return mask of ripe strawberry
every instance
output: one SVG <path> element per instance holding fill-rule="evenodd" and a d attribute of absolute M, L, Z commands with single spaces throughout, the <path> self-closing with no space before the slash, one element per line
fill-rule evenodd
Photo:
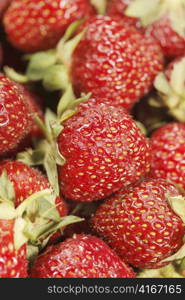
<path fill-rule="evenodd" d="M 99 207 L 91 221 L 95 231 L 105 238 L 111 247 L 128 263 L 136 267 L 143 268 L 157 268 L 163 265 L 161 261 L 179 250 L 183 243 L 183 238 L 185 231 L 184 225 L 181 219 L 172 209 L 169 205 L 167 199 L 173 197 L 180 196 L 178 190 L 171 184 L 161 179 L 148 179 L 134 187 L 130 187 L 126 192 L 122 191 L 118 192 L 115 196 L 106 201 Z"/>
<path fill-rule="evenodd" d="M 150 149 L 147 140 L 131 118 L 121 106 L 112 106 L 103 99 L 100 100 L 92 98 L 79 106 L 79 112 L 64 123 L 64 129 L 59 136 L 58 141 L 59 150 L 66 160 L 66 162 L 63 166 L 59 166 L 59 172 L 61 191 L 66 197 L 74 201 L 87 202 L 103 199 L 118 190 L 123 186 L 127 186 L 135 182 L 148 172 L 150 168 Z"/>
<path fill-rule="evenodd" d="M 96 13 L 94 9 L 90 4 L 88 0 L 56 0 L 48 1 L 46 0 L 38 2 L 38 0 L 14 0 L 5 14 L 4 19 L 4 24 L 6 32 L 11 43 L 17 48 L 27 52 L 34 52 L 49 49 L 55 46 L 64 33 L 68 26 L 75 21 Z"/>
<path fill-rule="evenodd" d="M 88 28 L 73 54 L 71 68 L 71 78 L 75 91 L 78 96 L 83 92 L 86 93 L 91 92 L 95 97 L 111 99 L 116 104 L 122 104 L 124 108 L 131 109 L 138 100 L 151 89 L 155 76 L 163 69 L 163 60 L 160 48 L 153 38 L 146 38 L 142 33 L 138 32 L 135 28 L 123 23 L 121 19 L 113 18 L 106 16 L 97 16 L 91 18 L 85 22 L 81 29 Z"/>
<path fill-rule="evenodd" d="M 5 161 L 0 162 L 0 176 L 5 169 L 6 171 L 9 179 L 13 184 L 15 192 L 16 198 L 15 207 L 19 206 L 24 200 L 33 194 L 40 191 L 50 188 L 49 182 L 48 181 L 46 177 L 38 170 L 18 161 L 14 161 L 9 160 Z M 66 215 L 67 213 L 67 208 L 65 202 L 60 197 L 56 198 L 56 205 L 57 209 L 60 214 L 61 217 Z"/>
<path fill-rule="evenodd" d="M 176 57 L 185 54 L 185 31 L 184 12 L 185 14 L 184 0 L 172 1 L 165 0 L 163 1 L 133 0 L 128 7 L 125 13 L 127 16 L 139 18 L 140 22 L 146 29 L 146 35 L 154 37 L 157 40 L 161 47 L 165 56 L 169 58 Z"/>
<path fill-rule="evenodd" d="M 89 235 L 74 235 L 73 238 L 68 239 L 62 243 L 54 246 L 49 247 L 43 254 L 39 256 L 31 272 L 31 277 L 44 278 L 116 278 L 135 277 L 134 272 L 111 250 L 104 242 L 97 238 Z"/>
<path fill-rule="evenodd" d="M 8 6 L 12 0 L 1 0 L 0 3 L 0 18 L 2 16 L 5 10 L 5 8 L 6 10 Z"/>
<path fill-rule="evenodd" d="M 26 257 L 26 246 L 22 245 L 19 249 L 15 249 L 14 240 L 14 227 L 15 223 L 14 219 L 0 219 L 0 252 L 1 259 L 0 260 L 0 278 L 24 278 L 28 277 L 27 270 L 27 265 L 28 265 Z"/>
<path fill-rule="evenodd" d="M 121 17 L 122 19 L 123 20 L 129 24 L 134 26 L 138 28 L 139 29 L 141 29 L 141 25 L 137 18 L 127 17 L 124 13 L 128 6 L 133 0 L 108 0 L 107 13 L 109 16 L 113 17 L 118 16 L 116 17 Z"/>
<path fill-rule="evenodd" d="M 31 119 L 29 115 L 29 111 L 26 104 L 24 102 L 24 94 L 20 92 L 16 85 L 10 80 L 6 76 L 0 75 L 0 134 L 0 151 L 1 155 L 11 150 L 15 149 L 28 133 L 31 127 Z"/>
<path fill-rule="evenodd" d="M 152 176 L 159 178 L 163 178 L 171 181 L 177 184 L 182 188 L 185 189 L 185 123 L 180 123 L 173 122 L 175 123 L 170 123 L 162 127 L 154 132 L 151 139 L 152 166 L 151 171 Z"/>

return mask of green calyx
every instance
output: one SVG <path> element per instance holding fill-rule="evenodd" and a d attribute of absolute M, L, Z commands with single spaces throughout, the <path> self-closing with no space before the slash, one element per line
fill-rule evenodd
<path fill-rule="evenodd" d="M 168 264 L 168 265 L 159 269 L 145 269 L 140 272 L 139 273 L 137 277 L 138 278 L 182 278 L 184 277 L 176 266 L 175 264 Z"/>
<path fill-rule="evenodd" d="M 168 108 L 169 114 L 171 115 L 179 121 L 184 122 L 185 120 L 185 57 L 175 64 L 170 76 L 170 80 L 169 82 L 164 73 L 160 73 L 156 78 L 154 84 L 155 87 L 159 93 L 160 96 L 162 101 L 163 105 Z"/>
<path fill-rule="evenodd" d="M 103 16 L 106 12 L 106 11 L 108 0 L 90 0 L 91 3 L 95 8 L 98 13 L 99 14 L 103 14 Z"/>
<path fill-rule="evenodd" d="M 28 63 L 27 69 L 24 75 L 18 73 L 9 67 L 5 67 L 4 71 L 7 76 L 13 80 L 22 83 L 26 83 L 32 81 L 41 81 L 45 89 L 49 91 L 60 91 L 64 92 L 67 88 L 70 83 L 70 70 L 72 58 L 73 53 L 84 35 L 86 30 L 83 31 L 76 35 L 75 34 L 78 29 L 83 22 L 83 20 L 79 20 L 74 22 L 69 26 L 61 40 L 59 42 L 55 49 L 39 52 L 29 55 L 25 55 L 25 59 Z"/>
<path fill-rule="evenodd" d="M 185 36 L 185 1 L 183 0 L 154 0 L 150 1 L 146 0 L 133 0 L 124 13 L 128 16 L 132 17 L 136 17 L 140 19 L 141 23 L 144 27 L 146 27 L 151 24 L 158 20 L 167 15 L 170 21 L 172 27 L 175 32 L 177 32 L 183 39 Z"/>

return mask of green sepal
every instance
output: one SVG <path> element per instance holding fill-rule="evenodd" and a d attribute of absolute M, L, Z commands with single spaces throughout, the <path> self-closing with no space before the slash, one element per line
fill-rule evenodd
<path fill-rule="evenodd" d="M 170 262 L 181 259 L 185 258 L 185 243 L 180 249 L 179 251 L 178 251 L 173 255 L 169 257 L 168 257 L 160 262 L 163 262 L 161 263 L 166 262 Z"/>
<path fill-rule="evenodd" d="M 18 153 L 16 157 L 16 160 L 26 164 L 30 166 L 35 166 L 42 165 L 44 161 L 45 153 L 45 151 L 43 150 L 36 150 L 28 149 L 27 151 Z"/>
<path fill-rule="evenodd" d="M 15 198 L 15 194 L 14 187 L 11 181 L 9 179 L 6 170 L 4 170 L 1 175 L 0 178 L 0 202 L 2 201 L 6 201 L 14 202 Z"/>
<path fill-rule="evenodd" d="M 107 5 L 107 0 L 90 0 L 91 3 L 95 8 L 98 14 L 100 14 L 104 15 L 106 13 Z"/>
<path fill-rule="evenodd" d="M 65 90 L 69 83 L 69 77 L 68 72 L 65 66 L 58 64 L 54 65 L 52 65 L 52 66 L 48 68 L 43 77 L 43 85 L 46 90 L 50 91 Z"/>
<path fill-rule="evenodd" d="M 26 222 L 23 218 L 19 217 L 21 218 L 17 218 L 15 219 L 14 228 L 14 246 L 16 250 L 19 250 L 23 244 L 27 243 L 28 239 L 25 235 L 24 232 L 26 226 Z"/>
<path fill-rule="evenodd" d="M 5 202 L 1 203 L 0 204 L 0 219 L 6 220 L 10 220 L 15 218 L 16 216 L 16 211 L 13 204 Z"/>
<path fill-rule="evenodd" d="M 55 50 L 48 50 L 50 51 L 43 52 L 39 52 L 32 55 L 29 62 L 26 73 L 27 78 L 31 81 L 37 81 L 42 80 L 49 67 L 53 66 L 56 62 L 56 54 Z"/>
<path fill-rule="evenodd" d="M 180 217 L 184 224 L 185 224 L 185 198 L 182 196 L 173 197 L 169 195 L 166 195 L 166 198 L 170 206 L 175 213 Z"/>
<path fill-rule="evenodd" d="M 145 269 L 138 273 L 137 278 L 183 278 L 179 272 L 178 272 L 173 264 L 168 264 L 168 265 L 159 269 Z"/>
<path fill-rule="evenodd" d="M 24 84 L 29 82 L 29 78 L 25 75 L 21 74 L 17 72 L 13 69 L 7 66 L 6 65 L 3 69 L 5 74 L 6 74 L 6 76 L 12 80 L 15 80 L 13 81 L 18 82 Z"/>
<path fill-rule="evenodd" d="M 39 253 L 39 248 L 36 246 L 29 244 L 27 244 L 27 250 L 26 248 L 27 252 L 27 255 L 26 253 L 27 258 L 31 264 L 32 263 L 33 263 L 37 257 Z"/>

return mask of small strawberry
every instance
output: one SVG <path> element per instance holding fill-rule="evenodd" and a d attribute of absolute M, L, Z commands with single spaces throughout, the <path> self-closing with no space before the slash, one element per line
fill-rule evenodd
<path fill-rule="evenodd" d="M 180 123 L 174 122 L 163 126 L 154 132 L 151 139 L 151 154 L 152 152 L 151 173 L 153 177 L 159 178 L 163 178 L 169 180 L 173 182 L 185 190 L 185 123 Z"/>
<path fill-rule="evenodd" d="M 87 28 L 85 33 L 75 50 L 72 56 L 72 60 L 70 69 L 71 77 L 75 92 L 79 96 L 82 92 L 85 93 L 91 92 L 96 97 L 109 99 L 116 104 L 122 104 L 124 108 L 131 109 L 138 100 L 151 89 L 155 76 L 163 69 L 163 58 L 160 48 L 154 39 L 150 37 L 145 37 L 142 33 L 138 32 L 135 28 L 123 23 L 121 19 L 113 18 L 106 16 L 95 16 L 86 21 L 80 29 Z"/>
<path fill-rule="evenodd" d="M 176 188 L 171 184 L 161 179 L 148 179 L 139 184 L 124 191 L 120 191 L 114 196 L 105 202 L 99 207 L 91 221 L 95 231 L 107 240 L 108 244 L 128 263 L 136 267 L 143 268 L 158 268 L 167 262 L 160 262 L 170 256 L 179 250 L 183 244 L 183 237 L 185 233 L 184 223 L 181 219 L 172 209 L 169 205 L 170 201 L 175 201 L 177 205 L 182 197 Z"/>
<path fill-rule="evenodd" d="M 45 175 L 44 175 L 38 170 L 18 161 L 14 161 L 8 160 L 6 161 L 2 161 L 0 164 L 0 175 L 6 170 L 9 179 L 12 183 L 15 191 L 16 200 L 15 205 L 16 207 L 20 205 L 24 200 L 33 194 L 43 190 L 51 188 L 50 187 L 50 185 Z M 57 197 L 55 201 L 57 209 L 61 217 L 67 215 L 67 207 L 63 199 L 58 197 Z"/>
<path fill-rule="evenodd" d="M 78 106 L 79 112 L 64 122 L 64 128 L 58 138 L 58 147 L 60 152 L 67 162 L 62 166 L 58 166 L 61 191 L 66 197 L 74 201 L 88 202 L 105 198 L 118 190 L 123 186 L 127 186 L 134 183 L 147 173 L 150 169 L 150 149 L 147 140 L 130 116 L 125 111 L 121 106 L 112 106 L 104 99 L 98 99 L 92 98 Z"/>
<path fill-rule="evenodd" d="M 15 225 L 15 220 L 13 219 L 4 219 L 0 218 L 0 258 L 1 256 L 0 263 L 0 278 L 24 278 L 28 277 L 27 270 L 28 265 L 26 257 L 26 245 L 24 244 L 20 247 L 16 247 L 14 242 L 14 238 L 15 232 L 14 233 Z"/>
<path fill-rule="evenodd" d="M 177 58 L 167 65 L 165 72 L 163 72 L 159 73 L 155 80 L 154 85 L 159 94 L 160 97 L 162 101 L 160 101 L 162 105 L 168 109 L 168 113 L 173 117 L 179 121 L 184 122 L 185 122 L 185 56 L 182 56 Z"/>
<path fill-rule="evenodd" d="M 51 0 L 49 1 L 45 0 L 38 2 L 38 0 L 14 0 L 9 7 L 4 16 L 4 25 L 9 41 L 17 48 L 27 52 L 34 52 L 49 49 L 55 46 L 64 33 L 68 26 L 75 21 L 82 19 L 95 13 L 95 10 L 88 0 Z"/>
<path fill-rule="evenodd" d="M 31 128 L 31 120 L 27 106 L 24 101 L 24 93 L 20 93 L 20 92 L 16 85 L 10 80 L 6 76 L 0 75 L 0 134 L 0 151 L 1 155 L 7 152 L 16 148 L 21 141 L 27 135 Z"/>
<path fill-rule="evenodd" d="M 184 19 L 185 11 L 184 0 L 161 0 L 157 1 L 139 0 L 133 0 L 128 7 L 125 12 L 126 16 L 132 17 L 139 18 L 139 20 L 146 30 L 146 36 L 152 36 L 157 40 L 161 47 L 165 56 L 168 58 L 176 57 L 185 54 L 185 23 Z"/>
<path fill-rule="evenodd" d="M 116 17 L 121 17 L 122 19 L 123 20 L 129 24 L 134 26 L 138 28 L 139 30 L 141 27 L 141 25 L 137 18 L 129 17 L 128 18 L 125 14 L 125 11 L 129 5 L 133 0 L 108 0 L 107 13 L 108 15 L 113 17 L 118 16 Z"/>
<path fill-rule="evenodd" d="M 38 257 L 35 264 L 32 269 L 31 273 L 31 277 L 42 278 L 118 278 L 135 277 L 134 273 L 104 242 L 97 238 L 89 235 L 74 235 L 73 238 L 68 239 L 62 243 L 54 246 L 49 247 L 45 252 Z"/>

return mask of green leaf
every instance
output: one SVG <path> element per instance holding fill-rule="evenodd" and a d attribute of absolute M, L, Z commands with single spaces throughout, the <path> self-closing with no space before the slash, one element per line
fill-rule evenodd
<path fill-rule="evenodd" d="M 14 202 L 15 198 L 15 194 L 14 187 L 11 181 L 9 180 L 6 170 L 4 170 L 0 177 L 0 196 L 1 200 L 5 201 L 9 201 Z"/>
<path fill-rule="evenodd" d="M 184 58 L 179 61 L 180 62 L 175 63 L 173 70 L 171 74 L 171 78 L 170 83 L 173 90 L 180 96 L 185 96 L 185 58 Z"/>
<path fill-rule="evenodd" d="M 20 247 L 26 243 L 28 239 L 27 238 L 24 233 L 24 230 L 26 225 L 26 221 L 21 218 L 17 218 L 15 221 L 14 228 L 14 245 L 16 250 L 20 249 Z"/>
<path fill-rule="evenodd" d="M 60 118 L 62 114 L 63 114 L 65 110 L 67 110 L 70 105 L 70 103 L 74 101 L 76 98 L 74 94 L 72 84 L 70 84 L 63 95 L 58 104 L 57 110 L 57 114 L 59 118 Z"/>
<path fill-rule="evenodd" d="M 168 81 L 165 76 L 165 74 L 161 72 L 155 79 L 154 84 L 155 88 L 160 92 L 166 95 L 170 95 L 172 92 L 173 94 L 173 92 Z"/>
<path fill-rule="evenodd" d="M 30 166 L 34 166 L 41 165 L 43 164 L 45 155 L 45 151 L 43 150 L 35 150 L 29 149 L 29 150 L 17 154 L 16 160 L 24 163 Z"/>
<path fill-rule="evenodd" d="M 143 19 L 147 17 L 148 16 L 152 15 L 152 16 L 158 13 L 159 5 L 161 1 L 162 0 L 154 0 L 150 1 L 146 0 L 133 0 L 126 10 L 125 13 L 126 15 L 130 17 L 134 17 L 141 18 L 144 24 L 145 23 L 149 23 L 143 20 Z M 153 18 L 152 19 L 153 21 Z"/>
<path fill-rule="evenodd" d="M 98 13 L 99 14 L 105 15 L 104 14 L 106 13 L 107 5 L 107 0 L 90 0 L 91 3 L 95 8 Z"/>
<path fill-rule="evenodd" d="M 6 76 L 15 81 L 23 84 L 27 83 L 29 81 L 28 77 L 15 71 L 14 69 L 7 66 L 6 66 L 2 69 L 4 69 L 4 74 L 5 72 Z"/>
<path fill-rule="evenodd" d="M 160 262 L 163 262 L 161 263 L 166 262 L 170 262 L 176 260 L 183 259 L 185 256 L 185 243 L 180 249 L 180 250 L 173 255 L 169 257 L 168 257 Z"/>
<path fill-rule="evenodd" d="M 65 67 L 66 66 L 60 65 L 54 65 L 50 67 L 49 67 L 43 77 L 43 85 L 46 90 L 50 91 L 65 90 L 69 83 L 69 76 L 68 72 Z"/>
<path fill-rule="evenodd" d="M 56 208 L 55 201 L 56 197 L 54 193 L 53 195 L 47 196 L 39 199 L 39 216 L 46 219 L 56 221 L 56 222 L 60 221 L 60 216 L 58 210 Z"/>
<path fill-rule="evenodd" d="M 54 154 L 51 148 L 51 151 L 48 151 L 45 156 L 44 163 L 45 170 L 46 170 L 49 182 L 54 190 L 54 191 L 58 197 L 60 193 L 59 187 L 59 184 L 58 171 L 56 163 L 55 152 Z"/>
<path fill-rule="evenodd" d="M 27 247 L 27 258 L 31 263 L 34 262 L 34 261 L 38 255 L 39 253 L 39 248 L 35 246 L 28 244 Z"/>
<path fill-rule="evenodd" d="M 55 64 L 56 62 L 56 54 L 55 50 L 48 50 L 50 51 L 43 52 L 39 52 L 32 55 L 27 68 L 26 75 L 29 79 L 29 80 L 34 81 L 42 80 L 48 68 Z"/>
<path fill-rule="evenodd" d="M 183 223 L 185 223 L 185 198 L 182 196 L 173 197 L 169 195 L 166 195 L 167 200 L 170 206 L 175 213 L 182 219 Z"/>
<path fill-rule="evenodd" d="M 5 202 L 1 203 L 0 204 L 0 219 L 7 220 L 14 219 L 16 215 L 16 212 L 14 206 L 9 203 L 3 203 Z"/>

